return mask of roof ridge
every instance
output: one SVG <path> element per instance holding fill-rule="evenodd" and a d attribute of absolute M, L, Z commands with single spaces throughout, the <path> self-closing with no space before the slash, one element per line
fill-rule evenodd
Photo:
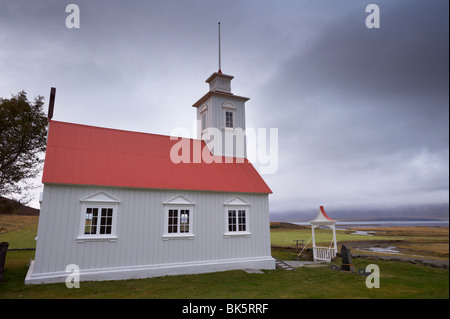
<path fill-rule="evenodd" d="M 178 136 L 168 135 L 153 133 L 144 132 L 127 130 L 125 129 L 119 129 L 106 127 L 96 126 L 84 124 L 68 122 L 52 120 L 51 119 L 50 123 L 54 123 L 55 122 L 59 124 L 78 126 L 81 126 L 96 129 L 104 130 L 108 130 L 122 132 L 138 134 L 150 135 L 158 137 L 173 138 L 182 138 L 192 140 L 203 141 L 203 140 L 195 138 L 183 137 Z"/>

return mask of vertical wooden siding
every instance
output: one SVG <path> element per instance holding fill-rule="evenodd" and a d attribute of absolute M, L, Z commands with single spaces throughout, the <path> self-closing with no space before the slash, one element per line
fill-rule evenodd
<path fill-rule="evenodd" d="M 34 273 L 64 271 L 68 264 L 76 264 L 82 269 L 153 265 L 158 264 L 191 262 L 265 256 L 270 256 L 270 242 L 268 194 L 221 193 L 215 192 L 153 190 L 95 187 L 45 185 L 38 230 L 38 237 Z M 97 242 L 77 242 L 76 239 L 79 235 L 81 219 L 83 216 L 81 199 L 101 191 L 107 193 L 120 200 L 118 208 L 116 233 L 118 237 L 116 242 L 103 241 Z M 164 226 L 164 202 L 179 195 L 183 196 L 195 203 L 193 211 L 193 226 L 194 239 L 177 239 L 163 240 Z M 248 216 L 251 236 L 225 238 L 225 208 L 223 204 L 238 196 L 250 204 Z"/>

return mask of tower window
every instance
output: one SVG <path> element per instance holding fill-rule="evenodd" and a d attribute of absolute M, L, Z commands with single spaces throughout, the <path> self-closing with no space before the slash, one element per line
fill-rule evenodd
<path fill-rule="evenodd" d="M 228 128 L 232 128 L 234 127 L 233 116 L 233 112 L 229 111 L 226 111 L 225 114 L 226 117 L 225 122 L 225 126 Z"/>
<path fill-rule="evenodd" d="M 202 114 L 201 115 L 201 129 L 202 131 L 206 129 L 206 112 Z"/>

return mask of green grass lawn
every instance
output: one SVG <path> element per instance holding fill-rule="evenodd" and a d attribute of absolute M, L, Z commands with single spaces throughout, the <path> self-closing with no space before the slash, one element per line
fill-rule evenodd
<path fill-rule="evenodd" d="M 271 229 L 271 244 L 279 246 L 295 246 L 294 240 L 304 240 L 305 245 L 309 241 L 312 235 L 311 229 Z M 344 231 L 340 230 L 336 230 L 336 235 L 338 243 L 343 241 L 347 241 L 351 240 L 355 241 L 360 240 L 369 240 L 386 239 L 385 237 L 379 236 L 369 236 L 348 234 Z M 332 241 L 333 235 L 332 231 L 329 229 L 315 229 L 315 237 L 316 243 L 328 247 Z"/>
<path fill-rule="evenodd" d="M 29 216 L 7 215 L 0 215 L 0 242 L 9 242 L 9 249 L 26 248 L 35 248 L 36 244 L 35 238 L 37 234 L 38 220 L 38 216 Z"/>
<path fill-rule="evenodd" d="M 80 289 L 68 289 L 65 284 L 23 285 L 30 260 L 34 259 L 34 251 L 8 251 L 6 258 L 5 273 L 6 282 L 0 283 L 0 299 L 41 298 L 141 298 L 199 299 L 210 298 L 226 299 L 230 298 L 247 299 L 347 298 L 449 298 L 449 271 L 446 270 L 399 262 L 365 260 L 361 258 L 354 259 L 355 269 L 364 268 L 369 264 L 376 263 L 380 269 L 381 277 L 379 289 L 368 289 L 365 285 L 365 277 L 331 270 L 328 266 L 317 268 L 299 268 L 295 271 L 276 270 L 264 271 L 264 274 L 249 274 L 243 271 L 232 271 L 207 274 L 172 276 L 134 280 L 95 282 L 81 282 Z M 0 233 L 0 241 L 9 241 L 11 248 L 26 248 L 35 247 L 37 224 L 17 225 L 3 219 L 4 228 L 11 227 L 8 231 Z M 311 235 L 310 229 L 297 229 L 293 230 L 271 229 L 272 244 L 294 246 L 293 239 L 309 239 Z M 329 244 L 332 232 L 320 229 L 317 233 L 317 241 Z M 367 241 L 367 236 L 350 235 L 339 231 L 337 235 L 339 241 L 351 239 L 356 240 L 360 237 Z M 291 259 L 297 253 L 281 252 L 273 252 L 278 258 Z M 340 259 L 335 262 L 340 264 Z"/>
<path fill-rule="evenodd" d="M 7 233 L 0 235 L 0 242 L 8 242 L 10 250 L 11 249 L 35 248 L 36 244 L 35 238 L 37 233 L 37 225 L 26 225 L 15 231 L 11 231 Z"/>
<path fill-rule="evenodd" d="M 249 274 L 243 271 L 231 271 L 206 274 L 171 276 L 134 280 L 95 282 L 81 282 L 79 289 L 69 289 L 63 284 L 24 285 L 24 280 L 28 266 L 29 260 L 33 258 L 34 251 L 13 251 L 8 253 L 5 274 L 6 282 L 0 284 L 0 299 L 17 298 L 143 298 L 198 299 L 209 298 L 226 299 L 230 298 L 245 299 L 261 299 L 335 298 L 449 298 L 449 274 L 448 270 L 434 268 L 398 262 L 376 261 L 381 273 L 380 288 L 367 289 L 365 285 L 365 277 L 355 274 L 345 273 L 331 270 L 328 266 L 317 268 L 299 268 L 295 271 L 276 270 L 264 271 L 264 274 Z M 358 258 L 354 260 L 356 269 L 364 268 L 369 264 L 375 262 Z"/>

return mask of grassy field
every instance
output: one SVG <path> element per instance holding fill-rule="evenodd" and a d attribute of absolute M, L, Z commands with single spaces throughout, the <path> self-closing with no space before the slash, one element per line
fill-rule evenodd
<path fill-rule="evenodd" d="M 207 274 L 173 276 L 135 280 L 100 282 L 82 282 L 79 289 L 68 289 L 64 284 L 24 285 L 24 280 L 30 260 L 34 258 L 34 251 L 10 251 L 7 253 L 5 275 L 6 281 L 0 284 L 0 299 L 43 298 L 147 298 L 196 299 L 213 298 L 226 299 L 230 298 L 247 299 L 348 298 L 444 298 L 449 299 L 449 271 L 447 270 L 399 262 L 366 260 L 362 258 L 354 259 L 355 269 L 364 268 L 369 264 L 375 263 L 379 266 L 381 275 L 380 289 L 368 289 L 365 285 L 365 277 L 331 270 L 329 266 L 313 268 L 303 267 L 295 271 L 275 270 L 266 271 L 262 274 L 250 274 L 243 271 L 232 271 Z M 0 220 L 0 227 L 4 227 L 0 234 L 0 241 L 10 241 L 11 247 L 33 245 L 37 227 L 28 220 L 22 225 L 17 221 L 9 221 L 4 218 Z M 288 243 L 292 246 L 291 237 L 297 239 L 300 235 L 308 236 L 308 230 L 272 228 L 271 232 L 273 243 Z M 281 252 L 273 252 L 280 258 L 290 258 L 296 254 Z M 417 235 L 421 243 L 425 237 L 418 233 L 410 233 L 408 238 Z M 356 236 L 348 234 L 340 233 L 339 240 L 350 240 L 345 236 Z M 394 237 L 402 237 L 398 231 Z M 340 259 L 334 263 L 340 264 Z"/>
<path fill-rule="evenodd" d="M 294 240 L 304 240 L 305 245 L 309 241 L 312 235 L 311 228 L 306 228 L 290 229 L 283 229 L 271 228 L 271 241 L 273 245 L 286 246 L 295 246 Z M 332 231 L 328 229 L 315 229 L 315 237 L 316 243 L 327 247 L 330 245 L 332 238 Z M 337 230 L 336 235 L 338 243 L 346 241 L 350 241 L 367 240 L 368 236 L 360 235 L 353 235 L 346 231 Z M 370 240 L 381 240 L 387 238 L 384 236 L 371 236 Z M 399 238 L 391 237 L 390 239 L 394 240 Z"/>
<path fill-rule="evenodd" d="M 370 231 L 374 232 L 371 236 L 351 234 L 356 230 L 337 230 L 336 235 L 339 249 L 343 243 L 352 248 L 352 252 L 371 254 L 366 248 L 375 247 L 382 247 L 395 246 L 403 256 L 412 256 L 435 259 L 445 260 L 449 260 L 449 228 L 411 227 L 385 227 L 383 228 L 364 228 L 364 231 Z M 310 227 L 290 225 L 281 225 L 273 222 L 271 230 L 271 241 L 274 246 L 295 247 L 295 240 L 304 240 L 305 244 L 311 237 L 311 231 Z M 332 239 L 332 231 L 328 229 L 316 229 L 316 244 L 323 246 L 328 247 Z"/>
<path fill-rule="evenodd" d="M 35 238 L 37 234 L 38 216 L 31 216 L 9 215 L 0 215 L 0 242 L 9 242 L 9 249 L 26 248 L 35 248 Z"/>

